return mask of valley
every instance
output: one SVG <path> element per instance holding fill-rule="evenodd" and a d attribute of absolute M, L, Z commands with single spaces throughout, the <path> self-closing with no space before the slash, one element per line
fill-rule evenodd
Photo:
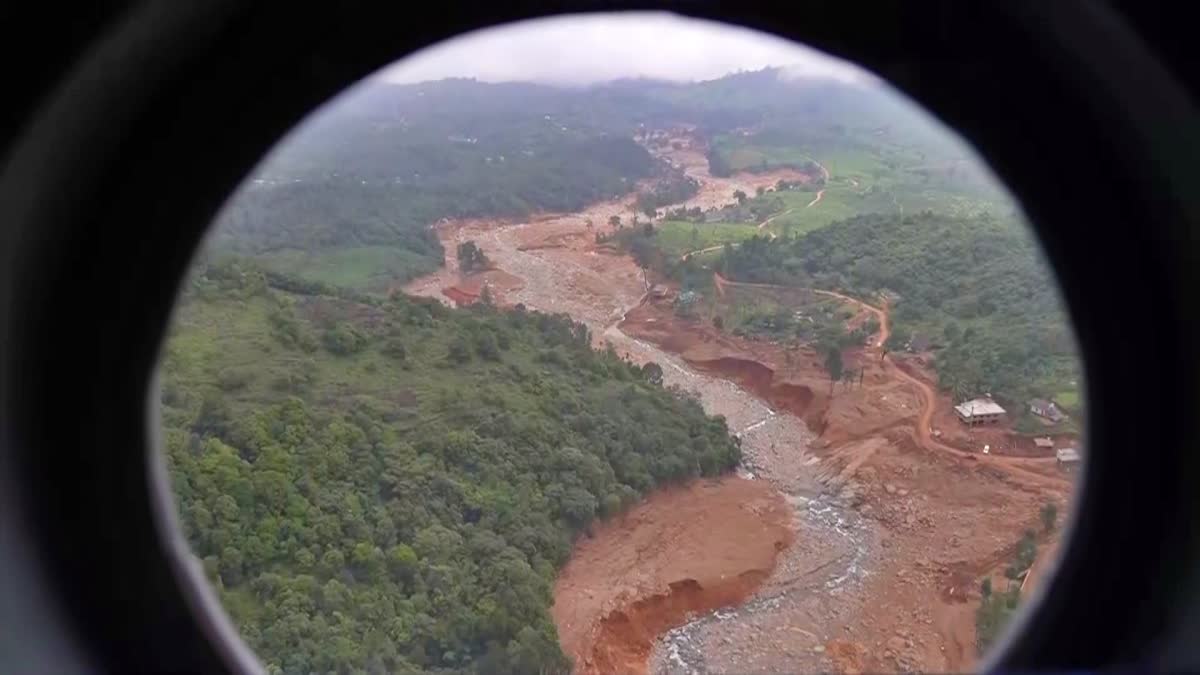
<path fill-rule="evenodd" d="M 1058 461 L 1079 445 L 1081 370 L 1055 288 L 1018 208 L 964 145 L 878 82 L 799 77 L 774 66 L 703 81 L 620 80 L 579 87 L 455 78 L 401 84 L 375 80 L 316 113 L 263 162 L 224 207 L 180 294 L 163 355 L 162 432 L 184 536 L 231 618 L 269 672 L 609 673 L 962 671 L 972 669 L 1047 577 L 1071 501 L 1072 465 Z"/>
<path fill-rule="evenodd" d="M 858 385 L 831 385 L 815 352 L 727 335 L 701 320 L 679 318 L 667 299 L 652 297 L 648 287 L 673 283 L 649 276 L 628 256 L 595 242 L 613 215 L 629 217 L 631 197 L 596 204 L 580 212 L 509 221 L 480 219 L 442 222 L 435 228 L 446 251 L 473 240 L 492 262 L 487 270 L 462 275 L 447 255 L 447 269 L 404 285 L 404 292 L 470 304 L 486 290 L 498 304 L 566 314 L 590 327 L 594 344 L 636 362 L 661 365 L 664 383 L 697 398 L 709 414 L 724 416 L 743 446 L 741 474 L 658 494 L 580 542 L 555 586 L 554 614 L 564 646 L 580 673 L 625 670 L 661 672 L 964 670 L 976 664 L 973 614 L 979 602 L 978 579 L 1004 566 L 1004 558 L 1047 502 L 1068 503 L 1071 483 L 1051 459 L 983 455 L 968 436 L 930 427 L 943 423 L 951 402 L 929 384 L 935 377 L 916 361 L 883 351 L 890 325 L 887 307 L 828 292 L 837 302 L 875 317 L 879 333 L 845 357 L 861 371 Z M 736 201 L 734 196 L 799 178 L 791 168 L 714 177 L 691 137 L 682 150 L 668 147 L 659 154 L 701 182 L 700 193 L 687 203 L 719 208 Z M 747 481 L 771 487 L 754 527 L 747 525 Z M 777 293 L 770 285 L 736 284 L 713 274 L 716 292 Z M 758 543 L 775 542 L 779 550 L 756 553 L 729 531 L 759 532 Z M 790 517 L 780 520 L 779 504 L 786 504 Z M 683 512 L 687 522 L 665 525 Z M 825 205 L 812 197 L 811 210 Z"/>

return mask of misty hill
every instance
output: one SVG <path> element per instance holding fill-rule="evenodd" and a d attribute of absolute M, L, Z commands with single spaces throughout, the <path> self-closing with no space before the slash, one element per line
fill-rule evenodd
<path fill-rule="evenodd" d="M 359 274 L 325 276 L 320 280 L 372 287 L 426 273 L 442 264 L 443 251 L 428 227 L 441 219 L 478 216 L 517 217 L 540 211 L 568 211 L 630 191 L 633 182 L 656 171 L 654 159 L 627 136 L 611 135 L 594 126 L 561 121 L 559 112 L 569 110 L 571 93 L 527 84 L 496 86 L 450 80 L 429 87 L 366 83 L 336 107 L 326 108 L 284 141 L 233 199 L 217 221 L 217 247 L 257 256 L 286 271 L 325 270 L 330 256 L 365 260 Z"/>
<path fill-rule="evenodd" d="M 231 201 L 217 222 L 216 247 L 260 257 L 268 266 L 329 282 L 376 290 L 430 271 L 442 263 L 443 251 L 428 227 L 444 217 L 518 217 L 541 211 L 572 211 L 592 202 L 628 193 L 634 182 L 664 169 L 631 138 L 639 127 L 661 127 L 682 123 L 696 125 L 725 157 L 750 143 L 734 131 L 754 129 L 756 143 L 807 148 L 891 148 L 903 140 L 903 162 L 915 164 L 963 155 L 963 148 L 940 138 L 926 117 L 902 104 L 879 85 L 787 77 L 786 71 L 769 69 L 697 83 L 628 80 L 574 89 L 527 83 L 488 83 L 462 79 L 402 85 L 369 79 L 319 111 L 281 143 Z"/>

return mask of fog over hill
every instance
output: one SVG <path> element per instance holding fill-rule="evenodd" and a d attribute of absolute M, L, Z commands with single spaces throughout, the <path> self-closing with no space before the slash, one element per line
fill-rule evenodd
<path fill-rule="evenodd" d="M 719 78 L 732 73 L 784 66 L 792 73 L 846 81 L 866 81 L 872 77 L 853 65 L 788 40 L 745 29 L 667 13 L 633 12 L 620 14 L 563 16 L 530 21 L 469 33 L 418 52 L 379 73 L 380 79 L 406 83 L 466 76 L 488 81 L 531 81 L 568 85 L 584 85 L 626 78 L 647 78 L 676 81 L 695 81 Z"/>

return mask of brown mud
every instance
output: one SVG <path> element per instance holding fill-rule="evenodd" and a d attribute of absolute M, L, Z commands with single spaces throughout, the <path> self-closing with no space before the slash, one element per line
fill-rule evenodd
<path fill-rule="evenodd" d="M 767 483 L 731 476 L 656 492 L 624 514 L 597 526 L 591 537 L 581 539 L 555 583 L 555 598 L 575 598 L 576 602 L 555 602 L 553 613 L 564 649 L 575 661 L 577 673 L 643 672 L 656 637 L 696 615 L 742 602 L 759 587 L 774 567 L 778 553 L 791 544 L 791 510 L 781 496 Z"/>
<path fill-rule="evenodd" d="M 846 364 L 861 371 L 857 383 L 830 383 L 818 355 L 805 348 L 740 339 L 717 330 L 709 321 L 676 317 L 669 300 L 648 298 L 649 279 L 628 257 L 594 241 L 614 214 L 630 224 L 634 214 L 632 195 L 569 214 L 549 214 L 521 222 L 481 220 L 443 222 L 436 228 L 447 251 L 470 239 L 484 249 L 495 269 L 470 275 L 461 275 L 451 259 L 443 271 L 408 284 L 404 291 L 464 304 L 476 301 L 485 285 L 497 303 L 568 314 L 591 327 L 594 341 L 638 363 L 659 362 L 667 385 L 699 400 L 709 414 L 722 415 L 742 442 L 745 474 L 658 492 L 577 542 L 555 585 L 553 614 L 564 650 L 574 658 L 578 672 L 754 672 L 919 670 L 962 671 L 976 665 L 973 616 L 980 577 L 1002 564 L 1025 529 L 1037 526 L 1037 512 L 1051 500 L 1065 513 L 1073 483 L 1047 457 L 1029 449 L 1031 441 L 1004 428 L 964 431 L 955 425 L 949 400 L 933 387 L 934 375 L 918 358 L 900 358 L 880 351 L 890 329 L 887 307 L 837 293 L 734 283 L 715 277 L 718 294 L 771 294 L 774 299 L 822 295 L 855 308 L 851 326 L 875 316 L 881 331 L 869 344 L 845 352 Z M 702 182 L 701 191 L 684 206 L 714 207 L 732 203 L 734 190 L 748 192 L 800 177 L 786 172 L 709 176 L 702 142 L 685 130 L 674 131 L 682 147 L 656 150 Z M 1043 578 L 1051 553 L 1038 555 L 1038 576 Z M 998 454 L 981 454 L 984 444 Z"/>

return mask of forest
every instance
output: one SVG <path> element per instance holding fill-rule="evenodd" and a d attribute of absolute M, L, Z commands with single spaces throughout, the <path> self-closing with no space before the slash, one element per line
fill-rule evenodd
<path fill-rule="evenodd" d="M 708 418 L 695 400 L 662 386 L 660 367 L 637 367 L 609 352 L 594 351 L 587 328 L 568 319 L 517 308 L 502 311 L 485 303 L 460 310 L 400 295 L 385 300 L 263 270 L 249 260 L 215 255 L 196 271 L 182 296 L 163 359 L 162 415 L 171 476 L 185 534 L 241 633 L 271 672 L 560 672 L 568 667 L 548 612 L 554 573 L 566 560 L 574 537 L 585 536 L 594 520 L 616 514 L 657 485 L 727 471 L 741 456 L 722 418 Z"/>
<path fill-rule="evenodd" d="M 783 238 L 754 237 L 735 247 L 727 245 L 716 268 L 733 280 L 838 289 L 878 302 L 881 292 L 891 298 L 893 328 L 889 349 L 903 348 L 915 334 L 927 337 L 937 349 L 934 361 L 941 386 L 959 399 L 989 392 L 1006 404 L 1022 404 L 1028 398 L 1070 389 L 1079 376 L 1073 338 L 1055 287 L 1035 243 L 1017 220 L 984 214 L 972 217 L 954 217 L 925 212 L 911 215 L 864 215 L 837 222 L 799 237 Z"/>
<path fill-rule="evenodd" d="M 663 170 L 631 137 L 639 127 L 669 126 L 683 120 L 697 125 L 701 133 L 714 137 L 747 125 L 767 125 L 759 140 L 824 145 L 879 132 L 921 127 L 904 106 L 880 106 L 878 91 L 831 82 L 795 84 L 774 68 L 691 84 L 632 79 L 579 89 L 524 83 L 487 83 L 463 78 L 402 85 L 368 79 L 302 123 L 255 170 L 218 216 L 212 245 L 219 249 L 254 256 L 278 271 L 367 290 L 384 290 L 387 281 L 402 281 L 430 272 L 442 263 L 444 252 L 428 228 L 446 217 L 521 217 L 537 211 L 572 211 L 596 201 L 628 193 L 635 182 Z M 695 186 L 686 180 L 670 180 L 639 198 L 639 211 L 660 207 L 694 195 Z M 729 171 L 728 148 L 710 153 L 714 175 Z M 808 158 L 771 157 L 765 163 L 808 167 Z M 350 258 L 362 270 L 337 270 Z"/>
<path fill-rule="evenodd" d="M 652 218 L 654 217 L 658 208 L 686 201 L 697 194 L 700 184 L 695 178 L 678 173 L 660 180 L 648 190 L 639 192 L 635 199 L 635 206 L 637 210 Z"/>
<path fill-rule="evenodd" d="M 338 253 L 373 247 L 392 252 L 363 263 L 379 268 L 341 277 L 344 284 L 367 288 L 374 277 L 400 282 L 432 271 L 442 264 L 444 253 L 430 227 L 443 218 L 485 217 L 508 218 L 544 211 L 570 211 L 629 192 L 633 183 L 662 169 L 645 150 L 626 135 L 610 133 L 611 129 L 626 129 L 630 123 L 614 112 L 600 122 L 572 113 L 580 94 L 549 87 L 515 84 L 499 85 L 452 81 L 422 85 L 367 83 L 337 105 L 319 112 L 293 132 L 252 174 L 217 217 L 213 247 L 255 257 L 281 271 L 317 278 L 321 268 L 339 263 Z"/>

